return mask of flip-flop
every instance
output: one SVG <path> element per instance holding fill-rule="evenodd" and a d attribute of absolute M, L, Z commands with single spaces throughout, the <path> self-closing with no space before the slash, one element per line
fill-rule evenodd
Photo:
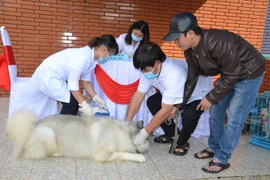
<path fill-rule="evenodd" d="M 214 152 L 209 151 L 206 149 L 205 149 L 202 151 L 195 154 L 194 155 L 195 158 L 200 159 L 205 159 L 214 157 Z M 202 154 L 207 154 L 207 156 L 203 156 L 203 157 L 198 156 L 199 153 Z"/>
<path fill-rule="evenodd" d="M 175 149 L 181 149 L 184 151 L 182 152 L 176 151 L 174 150 L 173 154 L 180 156 L 182 156 L 186 154 L 187 154 L 187 153 L 189 149 L 190 145 L 188 142 L 183 145 L 177 145 Z"/>
<path fill-rule="evenodd" d="M 208 170 L 203 167 L 202 170 L 207 173 L 218 173 L 230 167 L 230 164 L 229 163 L 225 164 L 223 164 L 219 162 L 213 162 L 213 160 L 209 162 L 209 166 L 217 166 L 222 168 L 218 171 L 212 171 Z"/>
<path fill-rule="evenodd" d="M 173 141 L 174 140 L 170 137 L 167 137 L 165 134 L 158 137 L 155 137 L 154 140 L 154 142 L 159 143 L 172 143 Z"/>

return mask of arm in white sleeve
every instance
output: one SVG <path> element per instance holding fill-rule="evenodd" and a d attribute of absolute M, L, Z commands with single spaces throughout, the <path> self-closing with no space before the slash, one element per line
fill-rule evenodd
<path fill-rule="evenodd" d="M 88 73 L 82 75 L 81 78 L 82 81 L 91 81 L 91 75 L 93 71 L 89 71 Z"/>
<path fill-rule="evenodd" d="M 167 77 L 167 78 L 163 80 L 164 82 L 164 91 L 162 95 L 162 103 L 167 104 L 179 104 L 183 102 L 184 89 L 185 81 L 185 76 L 181 76 L 176 74 L 177 75 L 172 75 Z"/>
<path fill-rule="evenodd" d="M 83 81 L 85 80 L 82 81 L 83 87 L 89 95 L 93 98 L 96 94 L 96 92 L 95 92 L 93 87 L 92 86 L 90 81 Z"/>
<path fill-rule="evenodd" d="M 123 45 L 124 41 L 123 35 L 121 35 L 117 38 L 115 38 L 118 45 L 119 51 L 119 53 L 122 53 L 123 49 Z"/>
<path fill-rule="evenodd" d="M 78 70 L 71 69 L 70 72 L 68 79 L 68 88 L 71 92 L 74 97 L 78 102 L 80 105 L 84 100 L 84 99 L 80 91 L 78 90 L 80 90 L 79 85 L 80 76 L 80 72 L 76 71 Z"/>
<path fill-rule="evenodd" d="M 82 74 L 78 71 L 71 68 L 68 79 L 68 89 L 71 91 L 75 91 L 79 90 L 79 86 L 80 74 Z"/>

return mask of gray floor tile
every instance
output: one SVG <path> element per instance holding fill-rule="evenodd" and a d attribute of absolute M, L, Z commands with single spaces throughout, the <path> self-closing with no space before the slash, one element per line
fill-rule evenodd
<path fill-rule="evenodd" d="M 79 180 L 98 180 L 115 179 L 120 179 L 120 176 L 116 163 L 96 163 L 91 160 L 80 159 L 76 159 L 77 178 Z"/>
<path fill-rule="evenodd" d="M 6 129 L 7 116 L 0 115 L 0 129 Z"/>
<path fill-rule="evenodd" d="M 67 180 L 72 179 L 72 180 L 76 179 L 76 172 L 75 159 L 69 158 L 46 158 L 48 159 L 40 160 L 35 160 L 34 163 L 31 173 L 29 180 L 37 180 L 39 179 L 42 180 L 46 179 L 47 180 L 53 179 L 51 180 L 61 180 L 59 179 Z"/>
<path fill-rule="evenodd" d="M 150 145 L 151 147 L 148 153 L 158 169 L 165 179 L 184 179 L 197 178 L 201 178 L 202 176 L 201 174 L 194 166 L 186 157 L 187 156 L 176 156 L 172 154 L 169 154 L 169 152 L 170 144 L 162 144 L 154 143 L 150 139 Z"/>
<path fill-rule="evenodd" d="M 5 168 L 0 166 L 0 180 L 27 180 L 29 177 L 31 172 L 31 168 L 18 167 L 16 168 Z"/>
<path fill-rule="evenodd" d="M 4 143 L 6 140 L 8 138 L 6 136 L 0 136 L 0 148 Z M 2 133 L 0 132 L 0 134 Z M 1 131 L 1 130 L 0 130 Z"/>
<path fill-rule="evenodd" d="M 117 166 L 120 174 L 121 175 L 121 179 L 126 180 L 136 180 L 140 179 L 149 180 L 160 180 L 164 179 L 157 166 L 150 158 L 149 155 L 145 154 L 147 161 L 146 163 L 122 162 L 117 162 Z"/>
<path fill-rule="evenodd" d="M 269 161 L 270 163 L 270 151 L 253 145 L 249 144 L 248 139 L 243 137 L 243 139 L 233 154 L 231 161 L 231 164 L 234 169 L 242 176 L 255 175 L 265 175 L 270 174 Z"/>
<path fill-rule="evenodd" d="M 208 137 L 201 137 L 197 139 L 197 140 L 205 146 L 208 147 Z"/>
<path fill-rule="evenodd" d="M 31 160 L 21 159 L 23 158 L 14 159 L 12 156 L 12 149 L 13 145 L 9 140 L 5 141 L 3 145 L 1 146 L 0 151 L 0 167 L 5 168 L 27 168 L 31 169 L 33 166 L 33 161 Z"/>

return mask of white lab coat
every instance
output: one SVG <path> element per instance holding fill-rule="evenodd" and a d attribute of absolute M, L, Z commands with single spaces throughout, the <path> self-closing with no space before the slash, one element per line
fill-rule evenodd
<path fill-rule="evenodd" d="M 50 56 L 44 60 L 34 73 L 31 78 L 31 83 L 40 91 L 50 97 L 59 101 L 68 103 L 70 100 L 70 91 L 74 91 L 79 90 L 79 80 L 90 81 L 91 75 L 91 71 L 95 68 L 98 61 L 94 59 L 94 48 L 91 49 L 89 46 L 87 46 L 80 48 L 69 48 L 56 53 Z"/>
<path fill-rule="evenodd" d="M 137 42 L 135 46 L 132 44 L 130 45 L 125 42 L 125 38 L 127 34 L 124 34 L 120 35 L 117 39 L 116 37 L 116 41 L 119 47 L 119 53 L 125 53 L 130 54 L 128 55 L 132 58 L 134 53 L 138 47 L 140 43 L 141 42 Z"/>

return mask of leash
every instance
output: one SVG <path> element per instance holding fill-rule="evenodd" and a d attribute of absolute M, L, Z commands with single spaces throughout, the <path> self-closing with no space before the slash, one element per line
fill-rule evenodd
<path fill-rule="evenodd" d="M 178 125 L 179 121 L 178 123 L 179 119 L 179 111 L 176 112 L 175 121 L 175 126 L 174 139 L 173 143 L 171 145 L 169 152 L 169 154 L 172 154 L 174 151 L 177 145 L 178 137 Z M 170 124 L 172 120 L 170 118 Z M 169 118 L 165 119 L 168 120 L 168 119 Z M 166 123 L 167 125 L 167 122 Z"/>

